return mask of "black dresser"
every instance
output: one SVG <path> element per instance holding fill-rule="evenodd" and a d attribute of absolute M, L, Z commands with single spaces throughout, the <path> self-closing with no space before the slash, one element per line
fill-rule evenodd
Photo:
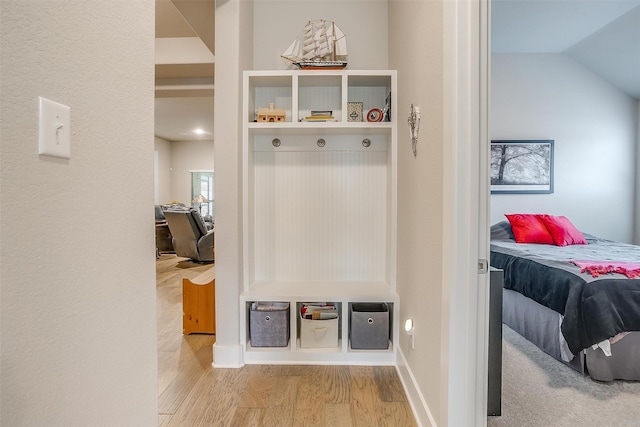
<path fill-rule="evenodd" d="M 496 416 L 501 415 L 502 366 L 502 301 L 503 271 L 492 267 L 490 269 L 490 295 L 489 318 L 489 335 L 488 358 L 488 387 L 487 414 L 490 416 Z"/>

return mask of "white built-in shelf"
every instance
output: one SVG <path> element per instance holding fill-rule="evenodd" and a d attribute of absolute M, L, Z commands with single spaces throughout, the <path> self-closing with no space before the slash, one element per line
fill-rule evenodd
<path fill-rule="evenodd" d="M 315 301 L 326 301 L 348 302 L 353 300 L 356 295 L 366 296 L 365 301 L 370 302 L 397 302 L 397 294 L 392 290 L 387 282 L 353 281 L 310 281 L 268 282 L 255 282 L 242 294 L 242 298 L 247 301 L 263 300 L 268 301 L 287 301 L 292 300 L 304 302 Z"/>
<path fill-rule="evenodd" d="M 374 134 L 389 135 L 393 130 L 395 126 L 391 123 L 387 122 L 374 123 L 330 122 L 312 123 L 308 122 L 288 122 L 275 124 L 271 123 L 261 123 L 254 122 L 246 124 L 250 134 L 264 134 L 268 135 L 287 134 L 315 135 L 330 134 L 358 135 L 361 134 Z"/>
<path fill-rule="evenodd" d="M 277 71 L 245 71 L 243 88 L 243 291 L 240 296 L 241 338 L 246 363 L 308 363 L 395 364 L 399 300 L 396 292 L 397 164 L 396 71 L 381 70 Z M 349 340 L 349 305 L 355 302 L 385 302 L 392 308 L 390 315 L 391 332 L 389 350 L 351 350 Z M 290 340 L 287 347 L 268 348 L 251 346 L 248 316 L 250 304 L 254 301 L 290 302 L 291 311 Z M 299 344 L 300 325 L 297 316 L 300 305 L 309 302 L 333 302 L 340 308 L 339 341 L 335 348 L 301 348 Z M 257 123 L 257 110 L 271 104 L 286 111 L 285 122 Z M 365 117 L 370 108 L 383 110 L 389 105 L 390 121 L 368 122 Z M 314 111 L 332 111 L 335 121 L 319 122 L 300 121 Z M 351 121 L 348 114 L 349 103 L 362 103 L 363 121 Z"/>

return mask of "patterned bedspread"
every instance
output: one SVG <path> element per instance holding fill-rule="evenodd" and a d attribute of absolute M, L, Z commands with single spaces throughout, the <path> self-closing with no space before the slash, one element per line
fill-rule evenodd
<path fill-rule="evenodd" d="M 620 274 L 612 273 L 593 277 L 587 272 L 581 273 L 581 268 L 570 262 L 574 260 L 640 262 L 640 247 L 584 234 L 589 244 L 560 247 L 555 245 L 519 244 L 514 241 L 508 221 L 503 221 L 491 227 L 491 266 L 504 270 L 504 288 L 515 290 L 564 316 L 561 328 L 570 350 L 575 354 L 587 347 L 626 331 L 640 331 L 640 278 L 630 279 Z"/>

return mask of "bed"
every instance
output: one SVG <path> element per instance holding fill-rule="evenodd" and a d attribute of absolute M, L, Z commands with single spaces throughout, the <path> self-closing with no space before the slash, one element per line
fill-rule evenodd
<path fill-rule="evenodd" d="M 604 239 L 574 230 L 584 241 L 578 244 L 572 242 L 561 244 L 523 241 L 514 231 L 520 231 L 514 217 L 507 215 L 508 221 L 499 222 L 491 227 L 491 266 L 504 271 L 503 298 L 503 322 L 547 353 L 582 373 L 598 381 L 627 380 L 640 380 L 640 247 Z"/>

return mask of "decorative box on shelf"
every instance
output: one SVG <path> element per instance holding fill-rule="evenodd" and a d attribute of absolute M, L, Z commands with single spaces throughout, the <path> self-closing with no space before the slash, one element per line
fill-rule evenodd
<path fill-rule="evenodd" d="M 303 304 L 300 315 L 300 344 L 301 348 L 335 348 L 338 346 L 339 328 L 339 316 L 335 304 Z"/>
<path fill-rule="evenodd" d="M 288 302 L 255 302 L 251 304 L 249 318 L 250 316 L 250 342 L 253 347 L 285 347 L 288 345 L 290 333 L 290 306 Z"/>
<path fill-rule="evenodd" d="M 387 349 L 389 346 L 389 310 L 386 303 L 354 303 L 350 304 L 350 341 L 352 349 Z"/>
<path fill-rule="evenodd" d="M 269 108 L 258 108 L 257 115 L 257 121 L 260 122 L 270 122 L 268 123 L 285 122 L 286 120 L 286 111 L 283 109 L 277 109 L 274 107 L 275 103 L 269 103 Z"/>

